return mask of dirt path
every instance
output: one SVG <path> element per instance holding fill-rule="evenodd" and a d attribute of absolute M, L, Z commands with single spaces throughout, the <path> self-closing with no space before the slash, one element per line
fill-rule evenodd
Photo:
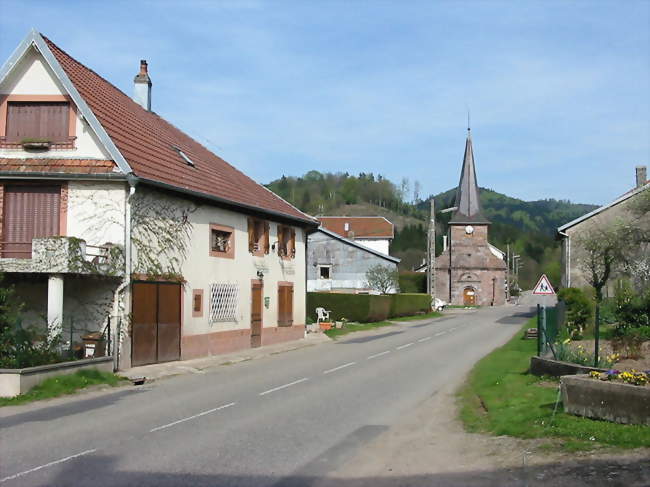
<path fill-rule="evenodd" d="M 612 450 L 577 454 L 561 453 L 539 446 L 547 441 L 518 439 L 466 433 L 456 418 L 455 398 L 452 393 L 456 386 L 449 386 L 422 403 L 412 414 L 377 438 L 327 478 L 317 483 L 317 487 L 452 486 L 560 486 L 564 487 L 597 486 L 650 487 L 650 448 L 617 452 Z"/>

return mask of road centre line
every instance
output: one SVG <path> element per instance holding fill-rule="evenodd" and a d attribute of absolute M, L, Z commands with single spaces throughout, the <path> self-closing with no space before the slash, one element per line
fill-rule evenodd
<path fill-rule="evenodd" d="M 81 456 L 96 452 L 98 449 L 90 449 L 92 450 L 87 450 L 80 453 L 76 454 L 57 460 L 48 463 L 13 475 L 6 477 L 0 479 L 0 483 L 4 483 L 4 482 L 18 478 L 27 474 L 35 472 L 42 469 L 62 463 Z"/>
<path fill-rule="evenodd" d="M 391 352 L 390 350 L 387 350 L 367 357 L 367 361 L 368 360 L 387 354 Z"/>
<path fill-rule="evenodd" d="M 297 380 L 287 384 L 282 385 L 272 389 L 259 393 L 260 397 L 261 396 L 280 390 L 297 384 L 308 380 L 308 378 L 304 378 Z"/>
<path fill-rule="evenodd" d="M 428 337 L 421 338 L 416 341 L 420 342 L 424 342 L 429 340 L 433 337 L 432 336 L 428 336 Z"/>
<path fill-rule="evenodd" d="M 150 433 L 158 431 L 181 423 L 212 413 L 232 406 L 237 403 L 233 402 L 228 404 L 224 405 L 196 414 L 192 416 L 175 421 L 152 429 L 149 431 Z"/>
<path fill-rule="evenodd" d="M 322 373 L 326 374 L 345 368 L 356 364 L 356 362 L 350 362 L 334 368 L 325 371 Z"/>
<path fill-rule="evenodd" d="M 412 342 L 396 347 L 396 350 L 400 350 L 408 347 L 414 344 L 414 342 Z"/>
<path fill-rule="evenodd" d="M 434 335 L 435 337 L 443 335 L 447 332 L 445 331 L 441 331 L 443 332 L 439 332 Z"/>
<path fill-rule="evenodd" d="M 449 329 L 449 331 L 453 331 L 458 327 L 453 327 Z"/>

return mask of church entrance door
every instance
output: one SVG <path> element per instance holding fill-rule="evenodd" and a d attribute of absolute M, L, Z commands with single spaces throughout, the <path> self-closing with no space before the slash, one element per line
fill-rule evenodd
<path fill-rule="evenodd" d="M 463 302 L 465 306 L 472 306 L 476 305 L 476 294 L 475 290 L 471 287 L 466 287 L 463 292 Z"/>

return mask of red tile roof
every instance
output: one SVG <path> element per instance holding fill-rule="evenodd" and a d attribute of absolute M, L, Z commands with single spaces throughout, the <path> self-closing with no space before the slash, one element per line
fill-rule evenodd
<path fill-rule="evenodd" d="M 344 237 L 349 238 L 352 236 L 355 238 L 394 238 L 393 224 L 384 217 L 335 217 L 329 216 L 318 218 L 323 227 Z M 346 232 L 345 225 L 348 222 L 348 229 Z"/>
<path fill-rule="evenodd" d="M 6 172 L 10 171 L 21 172 L 45 172 L 94 174 L 101 173 L 111 173 L 116 164 L 110 160 L 82 159 L 70 159 L 36 158 L 23 159 L 13 158 L 0 158 L 0 171 Z"/>
<path fill-rule="evenodd" d="M 68 55 L 50 40 L 43 36 L 49 48 L 73 84 L 90 108 L 138 177 L 166 184 L 182 190 L 188 190 L 219 198 L 233 203 L 281 214 L 286 217 L 312 221 L 314 220 L 244 174 L 156 114 L 144 109 L 112 84 Z M 180 148 L 194 163 L 194 167 L 187 164 L 174 147 Z"/>

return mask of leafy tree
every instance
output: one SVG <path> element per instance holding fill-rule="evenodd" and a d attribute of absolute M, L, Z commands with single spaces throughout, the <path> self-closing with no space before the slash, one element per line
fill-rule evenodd
<path fill-rule="evenodd" d="M 394 268 L 378 264 L 368 269 L 366 273 L 366 279 L 369 287 L 374 290 L 379 292 L 386 295 L 389 291 L 398 289 L 398 277 L 399 279 L 398 271 Z"/>

